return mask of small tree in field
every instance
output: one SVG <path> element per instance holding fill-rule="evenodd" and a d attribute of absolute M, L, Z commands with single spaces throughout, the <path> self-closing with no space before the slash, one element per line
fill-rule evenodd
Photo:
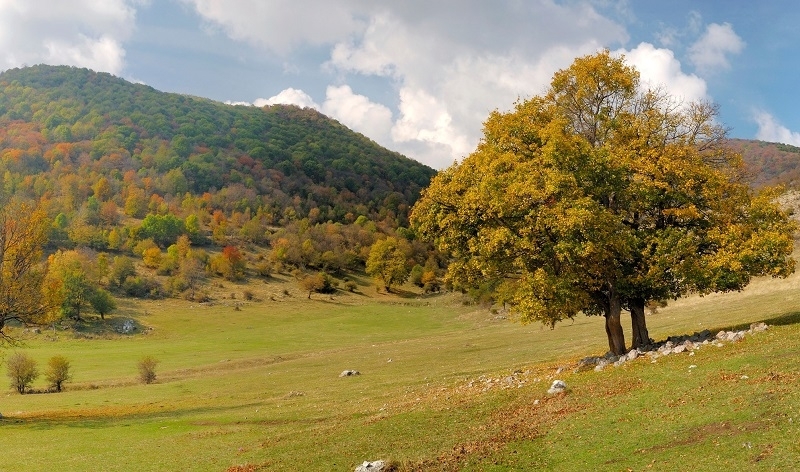
<path fill-rule="evenodd" d="M 139 374 L 141 382 L 146 384 L 150 384 L 155 382 L 156 378 L 156 374 L 155 369 L 159 361 L 154 358 L 150 356 L 145 356 L 139 361 L 138 366 Z"/>
<path fill-rule="evenodd" d="M 26 354 L 21 352 L 15 352 L 9 357 L 7 362 L 8 368 L 8 375 L 11 380 L 11 386 L 17 390 L 20 394 L 24 394 L 26 390 L 30 385 L 39 375 L 35 360 Z"/>
<path fill-rule="evenodd" d="M 334 285 L 335 283 L 331 276 L 323 272 L 318 272 L 318 273 L 306 276 L 299 280 L 299 285 L 303 290 L 308 292 L 308 298 L 311 299 L 311 294 L 315 292 L 320 293 L 332 293 L 336 290 Z"/>
<path fill-rule="evenodd" d="M 51 388 L 55 389 L 56 392 L 61 392 L 62 390 L 63 383 L 71 379 L 70 363 L 64 356 L 53 356 L 48 362 L 48 369 L 45 375 L 48 382 Z"/>
<path fill-rule="evenodd" d="M 389 237 L 375 242 L 370 249 L 369 256 L 366 263 L 366 272 L 382 285 L 388 293 L 393 285 L 404 283 L 408 278 L 410 272 L 406 263 L 406 244 L 404 240 L 399 240 L 393 237 Z"/>

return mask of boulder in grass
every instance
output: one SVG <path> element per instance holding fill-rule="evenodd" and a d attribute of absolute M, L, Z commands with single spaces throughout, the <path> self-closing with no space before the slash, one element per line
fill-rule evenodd
<path fill-rule="evenodd" d="M 345 377 L 361 375 L 361 374 L 359 371 L 355 370 L 346 370 L 342 372 L 339 377 Z"/>
<path fill-rule="evenodd" d="M 384 471 L 386 465 L 384 461 L 379 460 L 374 462 L 366 461 L 364 462 L 355 469 L 355 472 L 379 472 Z"/>
<path fill-rule="evenodd" d="M 567 388 L 567 386 L 565 382 L 561 380 L 554 380 L 550 388 L 548 390 L 548 394 L 557 394 L 565 392 Z"/>

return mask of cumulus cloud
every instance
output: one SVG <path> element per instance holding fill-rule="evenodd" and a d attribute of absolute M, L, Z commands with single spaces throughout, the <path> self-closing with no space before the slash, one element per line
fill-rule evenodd
<path fill-rule="evenodd" d="M 698 70 L 702 73 L 707 73 L 730 68 L 729 55 L 738 54 L 744 49 L 745 43 L 735 32 L 731 24 L 727 23 L 720 24 L 712 23 L 707 26 L 705 31 L 701 37 L 689 48 L 689 58 Z"/>
<path fill-rule="evenodd" d="M 436 167 L 443 167 L 465 156 L 479 142 L 482 122 L 494 108 L 508 109 L 520 97 L 541 93 L 546 87 L 554 71 L 567 66 L 575 56 L 594 52 L 603 45 L 624 43 L 628 36 L 622 26 L 602 16 L 587 2 L 561 3 L 554 0 L 536 0 L 498 4 L 487 2 L 471 2 L 467 9 L 452 1 L 365 2 L 361 0 L 244 0 L 234 3 L 221 0 L 182 0 L 206 20 L 229 36 L 274 53 L 285 53 L 297 47 L 327 48 L 330 56 L 324 67 L 334 78 L 320 109 L 380 143 Z M 363 95 L 355 94 L 349 86 L 351 77 L 374 77 L 387 82 L 395 95 L 379 104 Z"/>
<path fill-rule="evenodd" d="M 71 65 L 120 74 L 124 67 L 125 51 L 122 45 L 131 35 L 135 22 L 135 8 L 131 5 L 140 5 L 142 0 L 78 0 L 67 2 L 56 0 L 33 2 L 26 0 L 5 0 L 0 3 L 0 69 L 41 63 Z"/>
<path fill-rule="evenodd" d="M 800 146 L 800 132 L 792 131 L 783 125 L 773 116 L 769 113 L 764 111 L 755 111 L 753 117 L 758 126 L 758 130 L 756 134 L 756 139 L 771 142 L 777 142 L 796 146 Z"/>
<path fill-rule="evenodd" d="M 392 111 L 384 105 L 372 101 L 366 96 L 354 93 L 350 87 L 346 85 L 341 86 L 328 86 L 326 93 L 326 100 L 322 107 L 322 112 L 336 119 L 348 127 L 365 135 L 384 146 L 391 146 L 390 131 L 392 124 Z"/>
<path fill-rule="evenodd" d="M 509 109 L 518 98 L 538 94 L 545 90 L 554 71 L 569 65 L 575 56 L 595 52 L 604 44 L 622 42 L 627 39 L 623 28 L 601 16 L 587 4 L 561 5 L 549 0 L 506 4 L 475 4 L 453 16 L 451 4 L 427 3 L 423 10 L 417 2 L 399 2 L 371 15 L 369 23 L 362 33 L 345 38 L 334 46 L 327 67 L 341 72 L 386 78 L 394 83 L 397 91 L 397 113 L 392 133 L 396 148 L 439 169 L 468 154 L 476 146 L 481 134 L 481 124 L 493 109 Z M 487 17 L 502 17 L 504 21 L 486 21 Z"/>
<path fill-rule="evenodd" d="M 256 99 L 253 104 L 258 107 L 277 104 L 295 105 L 304 108 L 308 107 L 316 109 L 321 108 L 314 101 L 312 97 L 303 91 L 295 88 L 287 88 L 276 95 L 266 99 L 262 98 Z"/>
<path fill-rule="evenodd" d="M 671 95 L 686 102 L 704 100 L 708 99 L 706 81 L 693 74 L 688 74 L 682 71 L 681 63 L 675 57 L 673 52 L 668 49 L 658 48 L 648 43 L 641 43 L 631 51 L 619 50 L 615 54 L 624 54 L 627 63 L 635 67 L 640 73 L 641 79 L 644 85 L 650 88 L 664 87 Z"/>
<path fill-rule="evenodd" d="M 294 47 L 306 44 L 315 45 L 332 43 L 360 29 L 362 25 L 352 9 L 347 6 L 348 2 L 336 2 L 324 0 L 238 0 L 234 2 L 227 0 L 182 0 L 185 4 L 189 4 L 208 22 L 219 27 L 233 39 L 244 41 L 277 53 L 286 54 Z"/>

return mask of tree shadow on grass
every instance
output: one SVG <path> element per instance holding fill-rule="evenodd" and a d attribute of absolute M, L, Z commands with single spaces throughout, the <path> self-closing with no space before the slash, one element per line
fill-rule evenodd
<path fill-rule="evenodd" d="M 797 324 L 800 324 L 800 311 L 793 312 L 790 312 L 774 316 L 770 318 L 760 320 L 757 322 L 762 322 L 770 326 L 785 326 Z M 749 323 L 744 323 L 732 326 L 723 329 L 730 331 L 744 330 L 750 328 L 751 324 Z"/>

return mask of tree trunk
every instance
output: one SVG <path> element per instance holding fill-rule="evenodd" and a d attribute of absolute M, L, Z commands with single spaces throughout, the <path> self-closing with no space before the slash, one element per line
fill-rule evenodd
<path fill-rule="evenodd" d="M 636 349 L 650 344 L 649 334 L 646 326 L 645 311 L 645 303 L 644 299 L 632 299 L 629 303 L 632 325 L 633 341 L 632 348 Z"/>
<path fill-rule="evenodd" d="M 616 355 L 622 355 L 626 353 L 624 334 L 621 324 L 621 302 L 619 296 L 613 287 L 609 293 L 605 310 L 605 326 L 608 339 L 610 352 Z"/>

